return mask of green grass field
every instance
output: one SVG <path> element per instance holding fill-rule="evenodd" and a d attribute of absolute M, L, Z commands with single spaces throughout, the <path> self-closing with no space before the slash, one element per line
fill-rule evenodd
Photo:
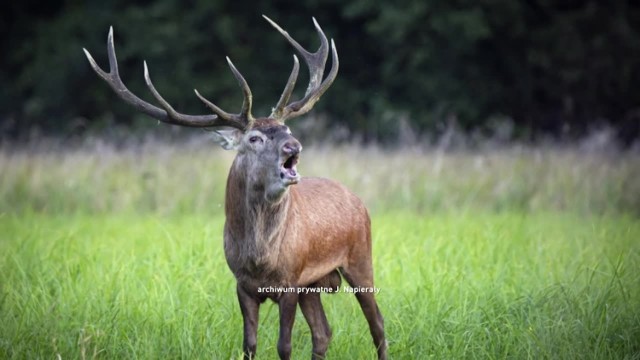
<path fill-rule="evenodd" d="M 304 175 L 321 175 L 343 181 L 365 200 L 372 212 L 375 276 L 392 358 L 432 359 L 640 359 L 640 161 L 632 155 L 583 155 L 568 149 L 509 149 L 440 155 L 420 151 L 322 147 L 305 149 L 299 168 Z M 170 145 L 152 142 L 118 149 L 106 143 L 72 150 L 62 148 L 2 149 L 0 157 L 0 358 L 141 358 L 205 358 L 224 359 L 240 357 L 242 340 L 240 312 L 236 301 L 233 278 L 226 265 L 222 249 L 223 197 L 226 173 L 233 154 L 215 150 L 211 144 L 193 143 Z M 368 330 L 353 294 L 340 293 L 322 296 L 335 335 L 326 357 L 334 359 L 367 359 L 376 356 Z M 257 354 L 264 359 L 277 358 L 277 307 L 269 303 L 262 305 Z M 293 334 L 294 358 L 309 357 L 311 346 L 309 329 L 299 312 Z"/>

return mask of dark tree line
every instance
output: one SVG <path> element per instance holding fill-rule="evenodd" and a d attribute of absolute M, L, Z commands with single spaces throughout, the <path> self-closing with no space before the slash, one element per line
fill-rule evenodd
<path fill-rule="evenodd" d="M 36 130 L 60 135 L 78 128 L 98 128 L 120 124 L 130 126 L 152 126 L 152 122 L 123 105 L 91 70 L 81 50 L 85 46 L 102 66 L 107 68 L 106 37 L 109 26 L 113 24 L 121 75 L 130 89 L 143 98 L 152 101 L 142 77 L 142 61 L 146 59 L 156 86 L 176 108 L 188 113 L 207 113 L 193 93 L 193 87 L 229 111 L 238 111 L 242 97 L 223 57 L 228 54 L 253 87 L 256 115 L 265 114 L 275 104 L 290 71 L 292 48 L 260 16 L 264 13 L 273 18 L 303 44 L 313 49 L 318 44 L 310 16 L 316 17 L 329 37 L 335 38 L 342 65 L 336 82 L 316 107 L 316 113 L 326 114 L 327 122 L 345 124 L 353 134 L 381 141 L 395 137 L 401 122 L 422 133 L 442 131 L 448 119 L 454 119 L 461 129 L 490 134 L 499 122 L 512 122 L 515 136 L 528 140 L 543 136 L 575 137 L 601 126 L 613 126 L 627 143 L 639 137 L 640 123 L 640 3 L 636 1 L 401 0 L 390 2 L 368 0 L 232 1 L 212 0 L 110 1 L 24 1 L 7 3 L 1 16 L 0 131 L 3 136 L 18 137 Z M 300 84 L 305 83 L 306 70 L 301 71 Z M 299 86 L 298 97 L 304 90 L 304 84 Z"/>

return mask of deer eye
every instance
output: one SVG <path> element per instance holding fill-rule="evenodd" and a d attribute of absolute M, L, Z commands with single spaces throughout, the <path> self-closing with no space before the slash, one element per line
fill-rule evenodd
<path fill-rule="evenodd" d="M 249 142 L 251 143 L 262 142 L 262 138 L 259 136 L 253 136 L 249 138 Z"/>

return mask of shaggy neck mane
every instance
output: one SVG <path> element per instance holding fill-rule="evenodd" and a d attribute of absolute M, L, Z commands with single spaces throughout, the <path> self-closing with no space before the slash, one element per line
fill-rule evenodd
<path fill-rule="evenodd" d="M 277 263 L 282 238 L 281 234 L 286 230 L 286 220 L 290 203 L 290 195 L 288 190 L 277 203 L 270 203 L 265 200 L 265 183 L 251 183 L 250 177 L 246 173 L 246 168 L 238 164 L 239 160 L 236 158 L 231 168 L 227 182 L 225 207 L 226 219 L 226 229 L 234 240 L 233 244 L 236 248 L 238 253 L 249 267 L 254 268 L 258 271 L 262 271 L 274 268 Z"/>

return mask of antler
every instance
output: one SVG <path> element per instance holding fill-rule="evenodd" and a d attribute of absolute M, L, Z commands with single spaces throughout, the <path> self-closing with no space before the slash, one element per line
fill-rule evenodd
<path fill-rule="evenodd" d="M 119 97 L 140 111 L 160 121 L 170 124 L 192 127 L 231 127 L 243 130 L 250 128 L 253 122 L 253 116 L 251 115 L 252 95 L 247 83 L 242 76 L 227 57 L 227 60 L 232 71 L 239 83 L 244 93 L 244 99 L 242 111 L 238 114 L 229 114 L 204 98 L 195 89 L 196 95 L 217 115 L 190 115 L 179 113 L 160 95 L 151 82 L 146 62 L 144 62 L 144 74 L 146 83 L 151 92 L 162 108 L 157 107 L 141 99 L 127 89 L 119 75 L 118 66 L 114 47 L 113 34 L 113 27 L 110 27 L 108 38 L 108 54 L 110 69 L 108 73 L 100 68 L 87 50 L 83 49 L 93 69 L 115 92 Z"/>
<path fill-rule="evenodd" d="M 297 42 L 283 29 L 267 16 L 262 16 L 277 30 L 284 36 L 295 49 L 299 55 L 303 57 L 309 68 L 310 80 L 304 98 L 287 105 L 297 79 L 299 64 L 297 57 L 294 54 L 294 66 L 288 81 L 278 103 L 272 112 L 271 117 L 279 121 L 283 122 L 288 119 L 302 115 L 310 111 L 324 93 L 331 85 L 336 78 L 339 66 L 338 56 L 333 39 L 331 40 L 332 60 L 332 67 L 326 79 L 322 81 L 328 54 L 329 45 L 326 36 L 315 19 L 313 18 L 314 25 L 317 31 L 321 41 L 320 47 L 315 53 L 311 53 L 306 50 Z"/>

